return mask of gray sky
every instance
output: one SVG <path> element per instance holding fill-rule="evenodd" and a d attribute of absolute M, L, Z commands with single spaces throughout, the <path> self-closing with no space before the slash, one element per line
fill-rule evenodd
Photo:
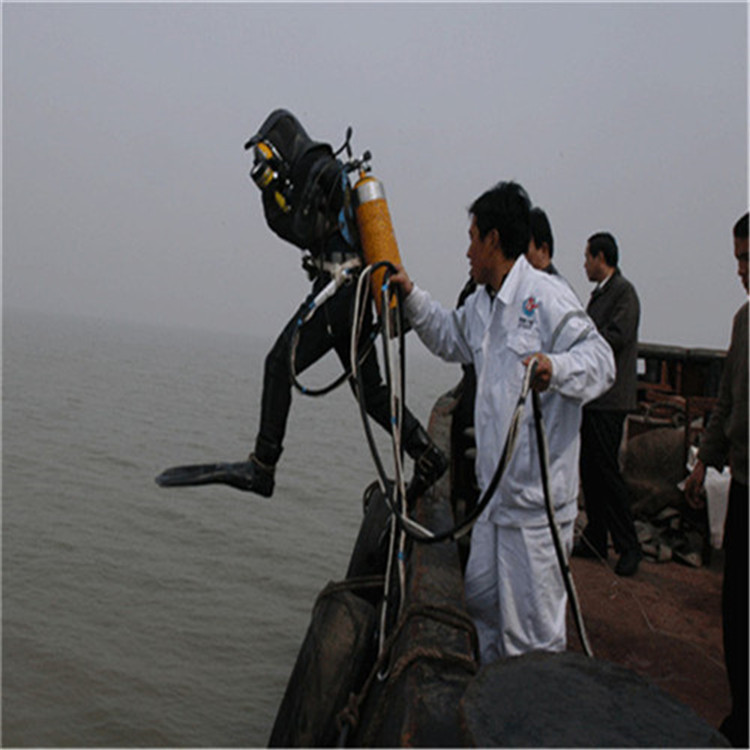
<path fill-rule="evenodd" d="M 582 269 L 585 240 L 594 231 L 609 229 L 619 240 L 622 270 L 637 286 L 642 305 L 641 341 L 725 348 L 732 315 L 745 298 L 732 257 L 731 227 L 748 206 L 748 14 L 746 4 L 463 4 L 32 4 L 3 4 L 3 305 L 57 312 L 270 335 L 281 329 L 309 288 L 298 250 L 276 238 L 266 226 L 243 143 L 275 107 L 294 111 L 313 138 L 340 145 L 347 125 L 354 126 L 354 150 L 373 152 L 373 171 L 385 186 L 403 261 L 416 281 L 451 306 L 467 276 L 467 205 L 498 179 L 517 179 L 549 214 L 556 238 L 556 263 L 585 301 L 591 289 Z"/>

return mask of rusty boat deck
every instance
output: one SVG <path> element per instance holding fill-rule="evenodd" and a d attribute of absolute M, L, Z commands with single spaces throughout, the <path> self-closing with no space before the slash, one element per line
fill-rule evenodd
<path fill-rule="evenodd" d="M 730 695 L 724 662 L 721 616 L 721 590 L 723 574 L 723 553 L 714 551 L 708 566 L 693 568 L 676 562 L 658 563 L 643 560 L 635 577 L 623 578 L 614 575 L 614 559 L 611 555 L 608 563 L 598 560 L 572 558 L 571 567 L 590 643 L 595 656 L 626 667 L 649 679 L 663 690 L 691 708 L 710 725 L 717 728 L 730 709 Z M 571 618 L 568 624 L 569 650 L 582 651 Z"/>

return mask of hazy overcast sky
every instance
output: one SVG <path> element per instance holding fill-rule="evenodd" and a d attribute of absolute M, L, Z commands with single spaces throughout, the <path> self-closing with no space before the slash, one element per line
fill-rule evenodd
<path fill-rule="evenodd" d="M 585 239 L 596 230 L 609 230 L 619 239 L 622 272 L 634 282 L 642 302 L 641 341 L 725 348 L 732 315 L 745 298 L 732 255 L 732 226 L 748 205 L 748 11 L 746 3 L 613 4 L 609 3 L 356 4 L 3 3 L 3 305 L 231 331 L 276 334 L 309 289 L 297 249 L 277 239 L 266 226 L 243 143 L 275 107 L 290 108 L 314 138 L 340 145 L 347 125 L 354 126 L 353 149 L 373 151 L 373 170 L 385 186 L 403 261 L 416 281 L 451 306 L 467 276 L 467 205 L 499 179 L 516 179 L 549 214 L 556 240 L 556 263 L 585 301 L 591 289 L 582 268 Z"/>

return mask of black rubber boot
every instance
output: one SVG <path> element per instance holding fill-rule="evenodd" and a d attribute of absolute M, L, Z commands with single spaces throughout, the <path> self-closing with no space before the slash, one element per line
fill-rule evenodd
<path fill-rule="evenodd" d="M 232 471 L 225 482 L 238 489 L 253 492 L 264 497 L 270 497 L 273 493 L 275 481 L 274 479 L 275 467 L 265 464 L 258 460 L 255 454 L 250 454 L 248 461 L 243 463 L 230 464 Z"/>
<path fill-rule="evenodd" d="M 283 450 L 280 445 L 265 438 L 261 435 L 256 436 L 255 450 L 250 455 L 243 471 L 239 472 L 238 483 L 233 485 L 239 489 L 254 492 L 265 497 L 270 497 L 274 489 L 275 466 L 279 459 Z"/>
<path fill-rule="evenodd" d="M 445 473 L 448 467 L 448 461 L 445 455 L 435 444 L 421 425 L 417 425 L 409 436 L 404 445 L 405 451 L 414 461 L 414 474 L 407 488 L 407 507 L 412 508 L 416 500 Z"/>

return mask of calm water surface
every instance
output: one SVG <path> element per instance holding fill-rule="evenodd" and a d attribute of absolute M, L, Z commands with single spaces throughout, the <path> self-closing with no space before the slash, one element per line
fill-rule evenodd
<path fill-rule="evenodd" d="M 272 340 L 42 315 L 11 310 L 3 314 L 3 370 L 2 561 L 3 565 L 2 744 L 19 747 L 124 747 L 144 746 L 264 747 L 318 593 L 329 581 L 343 578 L 361 518 L 361 491 L 376 477 L 355 402 L 346 386 L 319 400 L 295 396 L 275 494 L 270 501 L 222 486 L 166 490 L 156 487 L 152 478 L 168 465 L 244 458 L 252 446 L 258 417 L 263 360 Z M 408 338 L 407 401 L 425 423 L 435 399 L 460 379 L 460 369 L 430 359 L 412 333 Z M 333 357 L 304 376 L 309 385 L 322 385 L 340 370 Z"/>

